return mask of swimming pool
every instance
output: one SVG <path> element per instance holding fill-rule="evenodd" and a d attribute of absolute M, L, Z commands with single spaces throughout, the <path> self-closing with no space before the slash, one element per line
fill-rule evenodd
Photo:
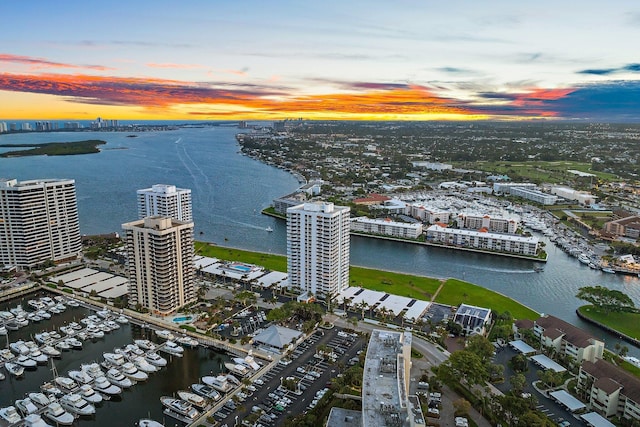
<path fill-rule="evenodd" d="M 171 320 L 175 323 L 188 323 L 193 321 L 195 317 L 191 316 L 177 316 L 179 317 L 175 317 Z"/>
<path fill-rule="evenodd" d="M 246 265 L 240 264 L 234 264 L 229 267 L 232 269 L 243 272 L 250 272 L 252 269 L 252 267 Z"/>

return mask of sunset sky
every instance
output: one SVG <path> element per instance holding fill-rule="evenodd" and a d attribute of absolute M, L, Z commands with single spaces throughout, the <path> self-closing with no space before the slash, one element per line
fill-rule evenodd
<path fill-rule="evenodd" d="M 466 0 L 364 1 L 213 1 L 114 0 L 107 2 L 69 0 L 60 2 L 25 0 L 3 2 L 0 29 L 0 121 L 110 118 L 122 120 L 165 119 L 196 120 L 260 119 L 271 120 L 288 118 L 364 120 L 571 119 L 601 121 L 640 121 L 640 3 L 635 1 L 470 1 Z"/>

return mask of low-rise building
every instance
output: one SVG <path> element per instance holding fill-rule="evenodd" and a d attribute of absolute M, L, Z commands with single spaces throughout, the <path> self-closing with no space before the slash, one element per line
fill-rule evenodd
<path fill-rule="evenodd" d="M 510 190 L 513 188 L 521 188 L 534 189 L 537 187 L 535 183 L 525 183 L 503 182 L 495 182 L 493 185 L 493 189 L 494 193 L 505 194 L 510 194 Z"/>
<path fill-rule="evenodd" d="M 459 228 L 478 230 L 485 229 L 490 232 L 499 233 L 515 234 L 518 227 L 518 221 L 513 218 L 493 216 L 486 214 L 460 213 L 457 218 L 457 224 Z"/>
<path fill-rule="evenodd" d="M 520 197 L 543 205 L 554 205 L 557 201 L 558 197 L 555 195 L 548 194 L 536 189 L 531 188 L 513 187 L 509 189 L 509 193 L 514 196 Z"/>
<path fill-rule="evenodd" d="M 552 186 L 550 189 L 551 194 L 557 195 L 557 196 L 567 200 L 577 202 L 582 205 L 589 205 L 593 204 L 597 202 L 597 197 L 587 192 L 574 190 L 568 187 L 558 186 Z"/>
<path fill-rule="evenodd" d="M 473 335 L 485 335 L 492 319 L 491 309 L 474 306 L 465 304 L 461 304 L 454 315 L 454 322 L 462 326 L 464 334 L 468 336 Z"/>
<path fill-rule="evenodd" d="M 604 360 L 582 362 L 577 380 L 576 389 L 592 409 L 607 418 L 616 417 L 628 420 L 640 420 L 640 379 L 622 369 Z"/>
<path fill-rule="evenodd" d="M 636 239 L 640 238 L 640 216 L 627 216 L 627 217 L 607 222 L 603 226 L 603 230 L 616 236 L 621 236 Z"/>
<path fill-rule="evenodd" d="M 526 237 L 517 235 L 507 234 L 490 233 L 485 230 L 476 231 L 472 230 L 456 229 L 449 228 L 444 224 L 434 224 L 427 228 L 426 233 L 426 238 L 427 242 L 440 243 L 445 245 L 463 248 L 468 248 L 502 252 L 530 256 L 534 256 L 538 253 L 539 245 L 539 240 L 535 237 Z"/>
<path fill-rule="evenodd" d="M 405 223 L 393 221 L 389 218 L 383 219 L 373 219 L 366 217 L 351 218 L 351 225 L 350 227 L 352 231 L 384 235 L 396 237 L 416 239 L 422 235 L 423 227 L 421 223 Z"/>
<path fill-rule="evenodd" d="M 534 321 L 533 330 L 535 336 L 539 338 L 542 346 L 553 349 L 557 354 L 561 354 L 572 357 L 579 363 L 586 361 L 594 362 L 603 357 L 604 346 L 604 342 L 596 338 L 583 330 L 572 325 L 554 316 L 546 315 Z"/>

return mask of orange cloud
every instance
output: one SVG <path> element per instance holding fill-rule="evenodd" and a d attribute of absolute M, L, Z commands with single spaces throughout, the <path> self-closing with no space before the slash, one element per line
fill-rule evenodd
<path fill-rule="evenodd" d="M 199 69 L 204 68 L 204 66 L 196 64 L 188 64 L 166 63 L 148 63 L 146 64 L 148 67 L 155 68 L 159 68 L 182 69 Z"/>

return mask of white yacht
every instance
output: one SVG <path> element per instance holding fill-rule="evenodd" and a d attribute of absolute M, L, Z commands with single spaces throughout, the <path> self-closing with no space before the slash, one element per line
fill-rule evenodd
<path fill-rule="evenodd" d="M 227 362 L 224 364 L 226 369 L 227 369 L 232 373 L 237 375 L 243 377 L 247 376 L 250 372 L 249 368 L 247 366 L 239 364 L 235 364 L 230 362 Z"/>
<path fill-rule="evenodd" d="M 112 365 L 119 366 L 123 365 L 126 361 L 121 353 L 114 353 L 106 352 L 108 353 L 103 353 L 103 358 L 104 356 L 105 361 Z"/>
<path fill-rule="evenodd" d="M 81 370 L 83 371 L 90 376 L 90 377 L 94 379 L 104 375 L 104 373 L 101 368 L 99 364 L 94 362 L 95 363 L 85 364 L 81 364 Z"/>
<path fill-rule="evenodd" d="M 0 419 L 7 421 L 9 425 L 16 424 L 22 420 L 22 418 L 19 414 L 14 406 L 10 406 L 6 407 L 0 408 Z"/>
<path fill-rule="evenodd" d="M 144 356 L 146 360 L 153 365 L 161 367 L 163 367 L 167 365 L 167 360 L 161 356 L 154 352 L 149 353 Z"/>
<path fill-rule="evenodd" d="M 135 424 L 139 427 L 164 427 L 164 424 L 161 424 L 161 423 L 151 419 L 141 419 Z"/>
<path fill-rule="evenodd" d="M 206 385 L 210 386 L 217 390 L 225 393 L 231 390 L 233 386 L 229 382 L 226 376 L 222 375 L 217 376 L 205 376 L 201 378 L 202 382 Z"/>
<path fill-rule="evenodd" d="M 200 410 L 204 409 L 207 405 L 207 400 L 203 397 L 194 393 L 182 390 L 177 392 L 178 397 L 183 400 L 200 409 Z"/>
<path fill-rule="evenodd" d="M 44 382 L 40 387 L 40 389 L 43 393 L 55 396 L 56 398 L 62 396 L 63 393 L 61 389 L 55 384 L 51 382 Z"/>
<path fill-rule="evenodd" d="M 84 384 L 80 386 L 78 393 L 83 399 L 92 404 L 96 404 L 102 402 L 103 398 L 101 394 L 97 393 L 89 384 Z"/>
<path fill-rule="evenodd" d="M 48 355 L 42 353 L 41 349 L 36 348 L 35 350 L 31 350 L 29 354 L 29 357 L 34 360 L 38 364 L 46 364 L 49 358 Z"/>
<path fill-rule="evenodd" d="M 79 370 L 71 370 L 68 372 L 68 376 L 75 381 L 80 384 L 88 384 L 92 382 L 93 378 L 85 371 L 81 369 Z"/>
<path fill-rule="evenodd" d="M 5 325 L 3 324 L 1 325 L 0 326 L 0 335 L 6 336 L 8 333 L 8 331 Z"/>
<path fill-rule="evenodd" d="M 74 337 L 69 337 L 64 340 L 71 348 L 75 349 L 80 350 L 83 348 L 83 344 L 81 341 Z"/>
<path fill-rule="evenodd" d="M 23 367 L 28 370 L 35 370 L 37 367 L 37 362 L 26 355 L 20 355 L 15 359 L 15 363 Z"/>
<path fill-rule="evenodd" d="M 44 393 L 38 392 L 32 392 L 28 394 L 29 399 L 37 406 L 41 408 L 45 407 L 51 403 L 51 401 Z"/>
<path fill-rule="evenodd" d="M 148 374 L 144 372 L 139 370 L 132 362 L 127 362 L 122 365 L 121 370 L 124 375 L 132 380 L 137 382 L 144 381 L 148 380 Z"/>
<path fill-rule="evenodd" d="M 81 416 L 89 416 L 95 414 L 96 411 L 94 406 L 86 401 L 82 396 L 76 393 L 71 393 L 62 396 L 59 400 L 60 405 L 66 410 L 72 413 Z"/>
<path fill-rule="evenodd" d="M 54 347 L 59 350 L 62 351 L 68 351 L 72 348 L 71 347 L 66 341 L 67 340 L 62 340 L 58 342 L 57 342 Z"/>
<path fill-rule="evenodd" d="M 234 363 L 243 365 L 256 371 L 260 369 L 260 365 L 255 361 L 254 357 L 250 354 L 243 358 L 237 357 L 232 359 Z"/>
<path fill-rule="evenodd" d="M 171 340 L 175 339 L 175 336 L 168 330 L 158 330 L 154 332 L 158 337 L 162 339 Z"/>
<path fill-rule="evenodd" d="M 168 339 L 160 349 L 170 354 L 175 355 L 180 355 L 184 352 L 184 348 L 177 344 L 173 341 Z"/>
<path fill-rule="evenodd" d="M 122 388 L 130 388 L 133 384 L 131 380 L 125 376 L 118 370 L 114 368 L 110 368 L 106 373 L 106 377 L 109 382 Z"/>
<path fill-rule="evenodd" d="M 29 348 L 28 348 L 23 340 L 18 340 L 18 341 L 10 343 L 9 346 L 12 352 L 18 355 L 25 355 L 29 354 Z"/>
<path fill-rule="evenodd" d="M 144 339 L 138 339 L 134 340 L 134 342 L 138 347 L 144 350 L 148 350 L 151 351 L 156 349 L 156 345 L 152 342 L 148 340 Z"/>
<path fill-rule="evenodd" d="M 124 315 L 120 315 L 114 320 L 117 322 L 121 324 L 125 324 L 129 323 L 129 320 Z"/>
<path fill-rule="evenodd" d="M 33 403 L 29 397 L 25 397 L 27 398 L 15 400 L 15 404 L 16 408 L 21 412 L 23 416 L 34 413 L 38 411 L 38 407 Z"/>
<path fill-rule="evenodd" d="M 180 399 L 176 399 L 172 397 L 168 396 L 162 396 L 160 399 L 163 405 L 169 410 L 168 415 L 172 415 L 172 413 L 178 414 L 181 417 L 193 421 L 198 417 L 200 413 L 187 402 Z"/>
<path fill-rule="evenodd" d="M 121 394 L 122 390 L 119 386 L 115 385 L 108 381 L 106 377 L 102 376 L 96 378 L 93 385 L 94 389 L 106 395 L 111 396 L 117 395 Z"/>
<path fill-rule="evenodd" d="M 52 346 L 50 345 L 46 345 L 41 348 L 41 352 L 46 355 L 53 358 L 60 358 L 61 356 L 61 352 Z"/>
<path fill-rule="evenodd" d="M 40 333 L 36 333 L 34 336 L 35 341 L 40 344 L 44 344 L 49 343 L 54 340 L 50 337 L 50 336 L 49 332 L 44 331 Z"/>
<path fill-rule="evenodd" d="M 199 344 L 198 340 L 197 340 L 186 335 L 177 338 L 176 341 L 177 342 L 182 345 L 193 348 L 197 347 Z"/>
<path fill-rule="evenodd" d="M 199 395 L 213 400 L 217 400 L 221 398 L 221 395 L 215 390 L 211 387 L 200 383 L 196 383 L 191 385 L 191 389 L 197 394 Z"/>
<path fill-rule="evenodd" d="M 9 374 L 14 375 L 12 376 L 18 377 L 22 376 L 24 373 L 24 367 L 21 366 L 15 363 L 7 362 L 5 362 L 5 368 Z"/>
<path fill-rule="evenodd" d="M 146 373 L 152 373 L 157 372 L 160 368 L 150 363 L 142 356 L 138 356 L 133 359 L 133 362 L 138 369 Z"/>
<path fill-rule="evenodd" d="M 64 408 L 56 400 L 48 405 L 43 414 L 46 418 L 54 422 L 58 425 L 67 426 L 72 425 L 75 419 L 74 415 L 64 410 Z"/>
<path fill-rule="evenodd" d="M 60 388 L 63 392 L 64 393 L 72 392 L 78 389 L 78 384 L 72 379 L 68 377 L 64 376 L 57 376 L 54 380 L 55 385 Z"/>
<path fill-rule="evenodd" d="M 47 423 L 42 419 L 41 415 L 37 414 L 33 413 L 35 414 L 30 414 L 25 417 L 23 421 L 24 423 L 24 427 L 52 427 L 51 425 Z"/>
<path fill-rule="evenodd" d="M 105 310 L 101 310 L 96 312 L 96 315 L 101 318 L 104 319 L 108 319 L 111 315 L 111 311 L 106 309 Z"/>

